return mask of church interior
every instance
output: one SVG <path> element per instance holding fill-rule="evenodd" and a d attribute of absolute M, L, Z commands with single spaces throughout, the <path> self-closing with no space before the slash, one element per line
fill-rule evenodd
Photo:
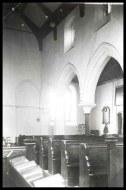
<path fill-rule="evenodd" d="M 3 4 L 3 99 L 2 154 L 2 166 L 3 187 L 29 187 L 33 188 L 38 187 L 123 187 L 123 113 L 123 3 L 112 3 L 108 2 L 104 3 L 74 2 L 47 2 L 11 3 L 7 2 Z"/>

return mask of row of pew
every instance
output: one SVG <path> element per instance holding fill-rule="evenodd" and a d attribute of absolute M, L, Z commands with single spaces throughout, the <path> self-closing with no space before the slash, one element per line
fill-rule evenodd
<path fill-rule="evenodd" d="M 35 143 L 27 143 L 27 156 L 29 160 L 33 160 L 45 171 L 50 175 L 58 174 L 59 172 L 65 181 L 65 186 L 68 187 L 123 187 L 123 140 L 118 138 L 119 139 L 111 138 L 106 138 L 103 136 L 88 136 L 82 135 L 66 136 L 58 135 L 56 136 L 43 136 L 34 138 Z"/>

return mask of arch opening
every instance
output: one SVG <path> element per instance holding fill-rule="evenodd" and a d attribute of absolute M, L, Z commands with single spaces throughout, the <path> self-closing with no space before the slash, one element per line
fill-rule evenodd
<path fill-rule="evenodd" d="M 112 134 L 121 135 L 123 134 L 123 124 L 122 117 L 120 117 L 119 113 L 121 112 L 123 116 L 123 72 L 121 67 L 118 61 L 112 57 L 110 57 L 110 58 L 103 68 L 97 81 L 97 82 L 95 90 L 95 102 L 96 104 L 95 108 L 92 109 L 91 114 L 91 125 L 90 123 L 91 128 L 95 130 L 99 130 L 100 135 L 102 135 L 104 134 L 104 130 L 105 124 L 102 123 L 103 115 L 102 110 L 104 106 L 108 106 L 110 109 L 110 123 L 107 125 L 108 129 L 108 134 Z M 116 88 L 121 88 L 121 91 L 118 95 L 117 92 Z M 116 98 L 118 96 L 118 104 Z"/>
<path fill-rule="evenodd" d="M 83 111 L 82 107 L 79 106 L 80 100 L 79 86 L 79 82 L 78 78 L 76 74 L 73 75 L 73 76 L 66 87 L 66 90 L 64 96 L 64 120 L 65 130 L 65 134 L 83 134 L 84 132 L 84 118 Z"/>

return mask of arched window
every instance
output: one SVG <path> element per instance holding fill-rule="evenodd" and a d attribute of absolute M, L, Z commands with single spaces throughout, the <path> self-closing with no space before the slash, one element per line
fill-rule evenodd
<path fill-rule="evenodd" d="M 71 16 L 67 21 L 65 24 L 64 31 L 64 53 L 65 53 L 69 50 L 74 47 L 75 32 L 74 21 L 75 16 Z"/>
<path fill-rule="evenodd" d="M 99 4 L 95 6 L 94 19 L 94 26 L 95 32 L 97 31 L 104 26 L 109 22 L 111 21 L 112 5 L 111 3 L 105 3 L 101 4 L 99 6 Z"/>
<path fill-rule="evenodd" d="M 66 125 L 76 125 L 77 121 L 77 112 L 76 114 L 77 110 L 77 98 L 76 89 L 74 85 L 70 85 L 69 88 L 68 88 L 66 93 L 64 97 L 65 107 L 65 121 Z"/>
<path fill-rule="evenodd" d="M 110 3 L 106 3 L 108 4 L 103 4 L 103 7 L 105 15 L 106 16 L 111 13 L 111 8 L 112 8 Z"/>

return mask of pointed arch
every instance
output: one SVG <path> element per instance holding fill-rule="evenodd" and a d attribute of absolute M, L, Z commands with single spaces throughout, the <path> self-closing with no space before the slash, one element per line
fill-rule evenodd
<path fill-rule="evenodd" d="M 40 103 L 40 90 L 36 84 L 30 80 L 26 79 L 18 83 L 18 85 L 16 87 L 15 91 L 15 95 L 16 105 L 26 106 L 26 105 L 30 106 L 34 106 L 39 107 Z"/>
<path fill-rule="evenodd" d="M 91 58 L 89 61 L 88 68 L 86 73 L 87 73 L 85 84 L 83 84 L 83 105 L 95 105 L 95 92 L 98 80 L 105 66 L 108 62 L 111 57 L 112 57 L 117 60 L 120 65 L 123 71 L 123 60 L 119 54 L 119 53 L 116 48 L 112 45 L 104 42 L 105 43 L 101 43 L 97 49 L 96 49 Z"/>
<path fill-rule="evenodd" d="M 60 94 L 64 93 L 64 91 L 69 85 L 74 76 L 77 75 L 79 84 L 79 89 L 80 87 L 80 77 L 78 72 L 76 68 L 73 64 L 69 63 L 67 63 L 67 64 L 63 69 L 59 78 L 58 81 L 57 89 L 59 90 L 57 90 L 58 92 L 56 93 Z"/>

